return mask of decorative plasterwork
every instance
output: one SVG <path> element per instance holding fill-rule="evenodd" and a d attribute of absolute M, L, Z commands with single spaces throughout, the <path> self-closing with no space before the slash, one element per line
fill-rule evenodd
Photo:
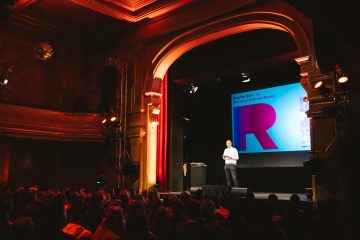
<path fill-rule="evenodd" d="M 105 0 L 105 2 L 108 2 L 126 9 L 133 12 L 138 10 L 144 7 L 157 1 L 158 0 Z"/>
<path fill-rule="evenodd" d="M 132 22 L 137 22 L 146 18 L 153 18 L 162 15 L 185 5 L 194 1 L 194 0 L 133 0 L 104 0 L 69 0 L 75 3 L 92 10 L 109 16 L 123 21 Z"/>

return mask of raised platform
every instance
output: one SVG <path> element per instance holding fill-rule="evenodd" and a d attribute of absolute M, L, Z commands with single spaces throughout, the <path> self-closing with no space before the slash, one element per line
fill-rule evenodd
<path fill-rule="evenodd" d="M 270 194 L 275 194 L 278 196 L 278 200 L 281 201 L 289 201 L 292 194 L 297 194 L 302 202 L 311 202 L 311 200 L 309 200 L 307 195 L 304 193 L 287 193 L 269 192 L 254 192 L 255 199 L 267 199 Z M 180 192 L 160 192 L 160 196 L 163 197 L 170 194 L 179 195 L 182 193 Z"/>
<path fill-rule="evenodd" d="M 299 195 L 301 201 L 309 201 L 306 194 L 302 193 L 286 193 L 268 192 L 254 192 L 255 198 L 258 199 L 267 199 L 270 194 L 276 194 L 278 196 L 278 200 L 286 200 L 286 201 L 290 200 L 290 198 L 292 194 L 296 194 Z"/>

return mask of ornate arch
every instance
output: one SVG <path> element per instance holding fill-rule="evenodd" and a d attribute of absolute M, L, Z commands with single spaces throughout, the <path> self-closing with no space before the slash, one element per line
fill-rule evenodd
<path fill-rule="evenodd" d="M 303 27 L 299 23 L 289 16 L 285 15 L 281 13 L 265 11 L 254 12 L 244 13 L 218 20 L 198 27 L 188 31 L 176 37 L 163 47 L 153 59 L 151 70 L 146 77 L 145 90 L 146 91 L 160 92 L 159 84 L 153 83 L 155 79 L 163 79 L 169 67 L 181 56 L 192 49 L 207 43 L 221 38 L 248 31 L 262 29 L 273 29 L 286 32 L 290 34 L 297 45 L 300 57 L 313 56 L 312 40 L 307 34 Z"/>
<path fill-rule="evenodd" d="M 297 46 L 299 54 L 299 58 L 294 59 L 300 64 L 301 82 L 305 89 L 308 82 L 308 73 L 312 71 L 315 67 L 315 62 L 311 29 L 308 19 L 296 20 L 288 15 L 274 11 L 251 11 L 253 12 L 243 13 L 220 19 L 200 26 L 187 31 L 174 38 L 164 46 L 161 49 L 152 60 L 151 66 L 145 77 L 144 91 L 146 95 L 151 97 L 145 100 L 150 104 L 155 101 L 159 101 L 161 97 L 161 82 L 164 78 L 169 67 L 181 56 L 192 49 L 215 40 L 244 32 L 261 29 L 273 29 L 286 32 L 293 38 Z M 156 142 L 155 132 L 151 131 L 150 124 L 146 124 L 148 129 L 147 140 L 146 159 L 141 165 L 141 174 L 149 177 L 148 181 L 152 184 L 156 183 L 155 173 L 153 169 L 156 169 L 156 144 L 150 144 Z M 142 185 L 144 189 L 144 182 Z"/>

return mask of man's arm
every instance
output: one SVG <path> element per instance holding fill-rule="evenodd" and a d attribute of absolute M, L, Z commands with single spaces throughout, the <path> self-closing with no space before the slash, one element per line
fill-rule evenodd
<path fill-rule="evenodd" d="M 236 148 L 233 148 L 233 151 L 231 153 L 231 159 L 234 160 L 238 160 L 239 158 L 238 152 Z"/>
<path fill-rule="evenodd" d="M 227 160 L 228 158 L 228 156 L 224 153 L 226 153 L 226 149 L 225 149 L 222 156 L 223 160 Z"/>

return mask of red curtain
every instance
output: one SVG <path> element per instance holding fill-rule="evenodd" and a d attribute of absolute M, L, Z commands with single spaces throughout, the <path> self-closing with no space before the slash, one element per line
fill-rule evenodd
<path fill-rule="evenodd" d="M 157 155 L 156 180 L 159 185 L 159 191 L 167 191 L 167 123 L 168 125 L 167 116 L 167 104 L 168 82 L 168 74 L 166 73 L 161 85 L 161 92 L 162 96 L 161 100 L 160 107 L 159 123 L 157 131 Z"/>

